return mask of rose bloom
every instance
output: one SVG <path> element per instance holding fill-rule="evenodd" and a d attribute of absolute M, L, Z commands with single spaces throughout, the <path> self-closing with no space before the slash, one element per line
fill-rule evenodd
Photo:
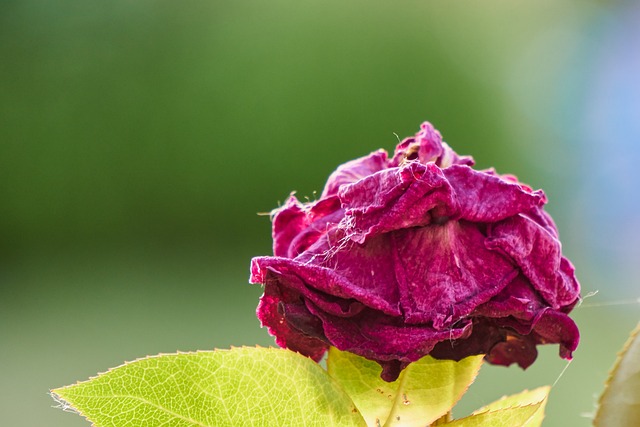
<path fill-rule="evenodd" d="M 542 207 L 546 202 L 545 194 L 518 182 L 515 176 L 498 174 L 493 170 L 474 171 L 472 158 L 456 155 L 429 122 L 423 124 L 417 136 L 401 141 L 391 159 L 383 149 L 341 165 L 330 177 L 319 200 L 303 204 L 293 196 L 273 214 L 273 256 L 252 259 L 250 282 L 265 285 L 256 315 L 280 345 L 319 361 L 330 345 L 375 361 L 382 365 L 382 378 L 392 382 L 409 363 L 427 355 L 441 359 L 459 360 L 470 355 L 485 354 L 487 362 L 507 366 L 515 362 L 524 369 L 536 360 L 538 344 L 559 343 L 561 358 L 570 359 L 579 342 L 578 328 L 567 315 L 579 299 L 579 287 L 572 264 L 562 256 L 556 226 Z"/>

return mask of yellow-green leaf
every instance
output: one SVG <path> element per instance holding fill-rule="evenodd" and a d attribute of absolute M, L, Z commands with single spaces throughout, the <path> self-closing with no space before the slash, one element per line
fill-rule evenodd
<path fill-rule="evenodd" d="M 550 390 L 550 386 L 543 386 L 530 391 L 526 390 L 520 393 L 504 397 L 490 404 L 475 411 L 473 414 L 479 414 L 517 407 L 535 405 L 539 404 L 535 414 L 522 426 L 531 427 L 539 427 L 542 423 L 544 416 L 544 411 Z"/>
<path fill-rule="evenodd" d="M 594 425 L 599 427 L 640 426 L 640 340 L 638 336 L 640 332 L 640 323 L 631 334 L 623 349 L 619 354 L 606 383 L 605 388 L 600 398 L 597 412 L 594 421 Z"/>
<path fill-rule="evenodd" d="M 354 354 L 331 348 L 327 362 L 329 374 L 337 380 L 349 395 L 370 427 L 407 427 L 428 425 L 448 412 L 456 403 L 474 380 L 482 363 L 483 356 L 472 356 L 457 362 L 446 360 L 437 360 L 427 356 L 409 365 L 395 382 L 387 383 L 380 378 L 381 369 L 378 364 Z"/>
<path fill-rule="evenodd" d="M 365 423 L 352 401 L 337 383 L 318 365 L 311 360 L 289 350 L 258 348 L 236 348 L 229 350 L 173 354 L 150 357 L 120 366 L 85 382 L 53 390 L 54 397 L 75 409 L 98 427 L 146 427 L 155 426 L 188 427 L 238 426 L 344 426 L 365 427 Z"/>
<path fill-rule="evenodd" d="M 536 417 L 537 412 L 541 409 L 543 402 L 531 405 L 499 409 L 492 411 L 476 414 L 444 424 L 442 426 L 451 427 L 529 427 L 533 425 L 529 423 Z"/>

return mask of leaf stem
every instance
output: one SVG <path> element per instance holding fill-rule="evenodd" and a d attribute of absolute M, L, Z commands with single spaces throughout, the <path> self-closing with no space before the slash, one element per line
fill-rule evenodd
<path fill-rule="evenodd" d="M 440 418 L 434 421 L 431 425 L 432 426 L 437 426 L 446 424 L 452 421 L 452 413 L 453 412 L 449 411 Z"/>

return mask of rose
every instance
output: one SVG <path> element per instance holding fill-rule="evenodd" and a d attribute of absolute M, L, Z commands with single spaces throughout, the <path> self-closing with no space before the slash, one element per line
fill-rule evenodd
<path fill-rule="evenodd" d="M 283 207 L 273 211 L 273 257 L 259 257 L 252 259 L 251 282 L 265 285 L 257 314 L 279 345 L 319 360 L 330 345 L 375 360 L 383 367 L 382 378 L 392 382 L 404 367 L 424 356 L 457 360 L 473 354 L 485 354 L 488 362 L 507 366 L 514 362 L 526 369 L 537 357 L 537 344 L 559 343 L 561 357 L 570 359 L 580 339 L 577 327 L 567 315 L 579 299 L 579 287 L 572 264 L 562 256 L 557 230 L 550 216 L 542 209 L 547 199 L 541 190 L 534 191 L 510 175 L 499 175 L 493 170 L 472 170 L 473 160 L 453 153 L 430 123 L 424 123 L 416 136 L 400 142 L 390 160 L 383 149 L 342 165 L 331 175 L 319 200 L 302 204 L 292 195 Z"/>

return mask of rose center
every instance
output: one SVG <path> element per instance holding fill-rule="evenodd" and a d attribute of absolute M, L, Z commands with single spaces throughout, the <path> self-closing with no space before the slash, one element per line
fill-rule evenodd
<path fill-rule="evenodd" d="M 449 217 L 447 216 L 433 216 L 432 219 L 432 224 L 439 225 L 444 225 L 449 219 Z"/>
<path fill-rule="evenodd" d="M 402 160 L 401 164 L 406 164 L 406 163 L 411 161 L 418 160 L 420 145 L 419 143 L 413 143 L 408 147 L 404 154 L 404 158 Z"/>

